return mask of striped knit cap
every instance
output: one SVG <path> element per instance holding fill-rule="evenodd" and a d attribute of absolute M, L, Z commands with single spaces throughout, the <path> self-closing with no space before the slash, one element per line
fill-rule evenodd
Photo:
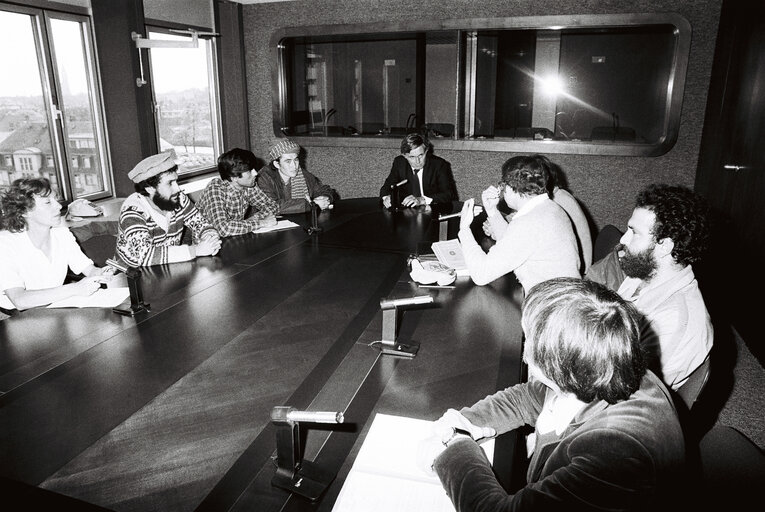
<path fill-rule="evenodd" d="M 289 139 L 282 139 L 271 146 L 269 150 L 269 155 L 272 161 L 277 160 L 284 154 L 290 153 L 299 154 L 300 146 L 296 143 Z"/>

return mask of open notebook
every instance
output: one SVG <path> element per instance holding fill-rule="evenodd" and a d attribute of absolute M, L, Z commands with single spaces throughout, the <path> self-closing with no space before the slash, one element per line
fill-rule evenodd
<path fill-rule="evenodd" d="M 432 421 L 377 413 L 334 506 L 333 512 L 357 512 L 362 510 L 366 512 L 429 512 L 436 511 L 451 512 L 455 510 L 437 476 L 425 473 L 417 464 L 418 444 L 423 440 L 431 436 Z M 490 461 L 493 460 L 494 440 L 489 440 L 481 445 Z"/>

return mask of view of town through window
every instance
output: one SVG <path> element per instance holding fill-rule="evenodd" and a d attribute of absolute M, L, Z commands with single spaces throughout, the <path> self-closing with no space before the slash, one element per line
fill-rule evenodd
<path fill-rule="evenodd" d="M 60 14 L 46 17 L 40 10 L 31 13 L 0 10 L 0 47 L 14 49 L 0 53 L 0 66 L 5 70 L 14 70 L 6 76 L 11 79 L 0 81 L 0 188 L 7 188 L 15 179 L 40 176 L 48 178 L 59 197 L 66 199 L 94 196 L 108 192 L 109 185 L 106 177 L 104 140 L 99 122 L 100 113 L 87 18 Z"/>
<path fill-rule="evenodd" d="M 154 48 L 150 49 L 152 86 L 154 95 L 156 120 L 160 151 L 174 149 L 177 154 L 180 174 L 215 167 L 217 157 L 220 153 L 220 134 L 217 103 L 214 99 L 217 94 L 213 77 L 214 54 L 210 40 L 198 38 L 198 48 Z M 181 41 L 191 41 L 191 36 L 172 34 L 150 30 L 148 38 Z"/>

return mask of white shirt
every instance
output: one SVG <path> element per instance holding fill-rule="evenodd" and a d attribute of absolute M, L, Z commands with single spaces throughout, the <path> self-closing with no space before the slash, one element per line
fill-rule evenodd
<path fill-rule="evenodd" d="M 7 309 L 16 309 L 4 292 L 8 289 L 21 287 L 27 290 L 36 290 L 57 287 L 63 285 L 69 267 L 77 275 L 94 263 L 82 251 L 68 228 L 60 226 L 51 229 L 51 259 L 49 260 L 45 253 L 33 245 L 26 231 L 19 233 L 0 231 L 0 291 L 0 307 Z"/>
<path fill-rule="evenodd" d="M 681 270 L 667 275 L 662 281 L 652 280 L 646 283 L 636 278 L 626 278 L 617 291 L 625 300 L 631 301 L 642 315 L 641 322 L 641 342 L 648 352 L 647 366 L 660 376 L 669 387 L 676 390 L 686 382 L 690 374 L 705 360 L 713 345 L 714 330 L 701 293 L 690 264 Z M 645 285 L 638 291 L 640 284 Z"/>
<path fill-rule="evenodd" d="M 510 272 L 514 273 L 526 292 L 536 284 L 557 277 L 580 277 L 578 246 L 571 222 L 564 210 L 545 195 L 539 195 L 522 206 L 507 225 L 503 236 L 485 253 L 470 231 L 461 229 L 458 235 L 463 251 L 466 264 L 473 282 L 479 285 L 487 284 Z"/>
<path fill-rule="evenodd" d="M 419 169 L 413 169 L 413 171 L 418 178 L 421 195 L 425 200 L 425 205 L 429 205 L 432 203 L 433 199 L 429 197 L 424 194 L 423 181 L 423 168 Z"/>

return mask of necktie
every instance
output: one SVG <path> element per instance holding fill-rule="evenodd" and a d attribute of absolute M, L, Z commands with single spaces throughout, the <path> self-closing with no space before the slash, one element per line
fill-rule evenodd
<path fill-rule="evenodd" d="M 413 169 L 414 181 L 412 189 L 413 195 L 416 197 L 421 197 L 422 195 L 419 178 L 418 175 L 418 171 L 422 172 L 420 171 L 422 170 L 417 170 Z"/>

